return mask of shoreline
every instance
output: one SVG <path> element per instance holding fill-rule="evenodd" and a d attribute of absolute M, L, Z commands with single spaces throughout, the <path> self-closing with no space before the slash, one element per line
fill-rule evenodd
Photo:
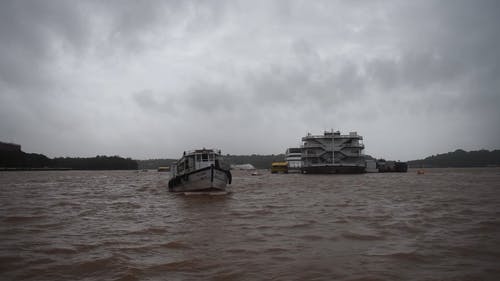
<path fill-rule="evenodd" d="M 122 170 L 126 170 L 135 171 L 138 169 L 83 169 L 63 168 L 0 168 L 0 172 L 6 172 L 27 171 L 103 171 Z"/>

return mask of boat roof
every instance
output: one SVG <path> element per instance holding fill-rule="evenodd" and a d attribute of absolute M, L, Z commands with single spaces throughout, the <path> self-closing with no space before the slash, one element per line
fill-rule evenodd
<path fill-rule="evenodd" d="M 184 156 L 195 154 L 211 153 L 220 154 L 221 154 L 221 150 L 220 149 L 206 148 L 201 148 L 203 149 L 199 149 L 189 150 L 184 152 Z"/>
<path fill-rule="evenodd" d="M 297 153 L 301 153 L 301 148 L 295 147 L 291 148 L 289 148 L 286 150 L 286 154 Z"/>
<path fill-rule="evenodd" d="M 197 149 L 185 151 L 184 152 L 181 158 L 177 160 L 177 161 L 173 163 L 175 165 L 179 163 L 180 162 L 184 161 L 185 158 L 189 156 L 193 156 L 199 154 L 208 154 L 212 153 L 216 155 L 221 155 L 221 150 L 219 149 L 208 148 L 203 148 L 201 149 Z"/>

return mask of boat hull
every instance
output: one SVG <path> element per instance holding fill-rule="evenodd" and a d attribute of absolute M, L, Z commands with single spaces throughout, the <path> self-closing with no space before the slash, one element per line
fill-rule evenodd
<path fill-rule="evenodd" d="M 308 167 L 301 167 L 302 173 L 311 174 L 354 174 L 365 173 L 365 167 L 363 166 L 312 166 Z"/>
<path fill-rule="evenodd" d="M 197 170 L 184 175 L 179 175 L 169 180 L 169 190 L 173 192 L 216 192 L 225 191 L 227 184 L 231 182 L 231 177 L 230 172 L 218 168 L 212 167 L 208 167 L 203 169 Z"/>

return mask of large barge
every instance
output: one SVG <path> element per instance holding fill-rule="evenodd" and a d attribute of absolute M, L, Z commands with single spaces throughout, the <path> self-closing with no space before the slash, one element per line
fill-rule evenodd
<path fill-rule="evenodd" d="M 363 152 L 364 146 L 363 142 L 363 137 L 357 134 L 357 132 L 351 132 L 347 135 L 343 135 L 338 131 L 325 131 L 323 135 L 313 135 L 309 134 L 302 138 L 303 145 L 301 147 L 302 155 L 301 153 L 302 165 L 301 169 L 302 173 L 315 174 L 356 173 L 366 173 L 366 164 Z"/>

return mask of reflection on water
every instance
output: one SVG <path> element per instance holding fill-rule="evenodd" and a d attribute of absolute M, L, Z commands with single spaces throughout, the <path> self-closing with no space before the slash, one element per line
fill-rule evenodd
<path fill-rule="evenodd" d="M 154 172 L 116 171 L 0 172 L 0 276 L 3 280 L 273 280 L 497 280 L 499 276 L 500 247 L 497 242 L 500 235 L 500 168 L 484 169 L 433 169 L 420 176 L 414 171 L 403 174 L 332 175 L 276 175 L 262 171 L 255 177 L 244 171 L 235 171 L 229 195 L 221 196 L 186 196 L 168 192 L 166 174 Z"/>

